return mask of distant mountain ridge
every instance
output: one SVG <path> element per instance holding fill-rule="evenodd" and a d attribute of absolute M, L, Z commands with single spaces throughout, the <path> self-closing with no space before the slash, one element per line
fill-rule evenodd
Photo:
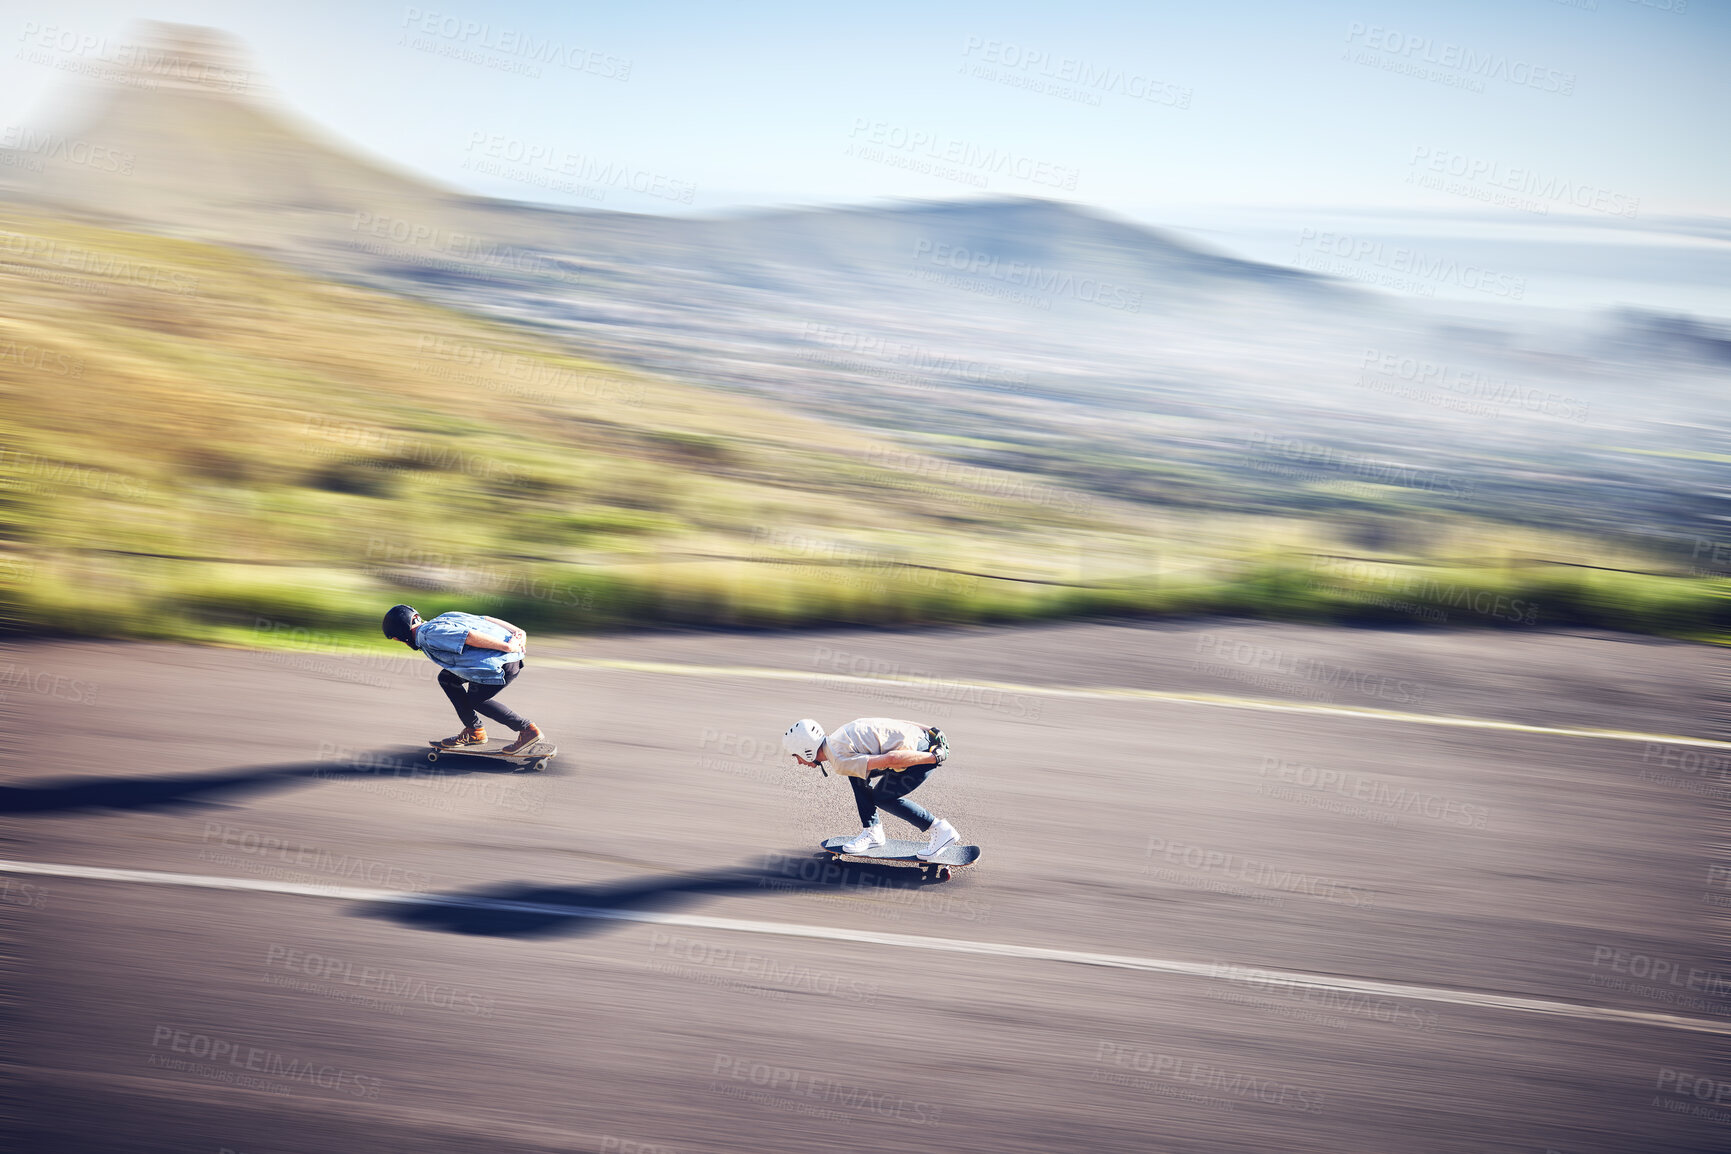
<path fill-rule="evenodd" d="M 674 218 L 537 205 L 469 196 L 355 153 L 273 106 L 247 79 L 255 75 L 240 44 L 216 30 L 154 23 L 146 26 L 133 70 L 98 87 L 92 112 L 58 139 L 82 145 L 83 156 L 56 145 L 49 132 L 21 138 L 29 147 L 0 152 L 0 175 L 11 194 L 40 204 L 203 240 L 285 250 L 336 264 L 413 275 L 414 257 L 449 255 L 454 270 L 470 262 L 450 237 L 541 252 L 557 260 L 597 267 L 656 267 L 755 282 L 772 266 L 821 266 L 842 273 L 905 275 L 914 264 L 976 277 L 1093 276 L 1130 293 L 1239 283 L 1317 289 L 1321 282 L 1308 274 L 1212 254 L 1150 230 L 1063 203 L 1015 199 L 828 209 L 767 210 L 719 218 Z M 92 164 L 86 159 L 93 148 L 125 164 Z M 509 269 L 478 269 L 496 277 Z M 403 251 L 391 261 L 390 243 Z"/>
<path fill-rule="evenodd" d="M 1138 406 L 1170 392 L 1164 360 L 1196 333 L 1221 331 L 1215 346 L 1245 349 L 1244 333 L 1305 332 L 1344 301 L 1364 302 L 1363 295 L 1307 273 L 1227 257 L 1080 206 L 1026 199 L 762 210 L 702 219 L 571 209 L 468 196 L 392 168 L 325 139 L 268 100 L 240 46 L 220 32 L 152 24 L 139 39 L 184 82 L 163 85 L 124 75 L 99 86 L 88 114 L 65 135 L 128 160 L 126 171 L 108 171 L 62 151 L 0 168 L 12 198 L 102 224 L 254 250 L 320 275 L 347 278 L 563 334 L 611 359 L 705 384 L 752 392 L 821 415 L 848 415 L 898 427 L 921 426 L 938 412 L 955 428 L 988 419 L 1008 430 L 1093 427 L 1106 413 L 1098 382 L 1112 382 L 1111 407 Z"/>
<path fill-rule="evenodd" d="M 108 80 L 80 124 L 0 156 L 0 192 L 54 214 L 261 252 L 288 265 L 531 327 L 601 358 L 880 432 L 929 452 L 1109 491 L 1170 497 L 1192 463 L 1237 471 L 1274 432 L 1324 453 L 1340 443 L 1414 467 L 1440 469 L 1445 461 L 1530 460 L 1604 443 L 1606 432 L 1553 414 L 1585 414 L 1614 429 L 1617 441 L 1699 450 L 1705 400 L 1723 394 L 1723 334 L 1645 320 L 1587 334 L 1506 314 L 1462 326 L 1429 302 L 1287 267 L 1233 258 L 1086 207 L 1040 200 L 1006 199 L 762 210 L 699 219 L 573 209 L 464 195 L 325 139 L 265 98 L 238 45 L 211 31 L 157 25 L 146 30 L 148 69 L 174 82 Z M 1535 406 L 1482 401 L 1481 381 L 1499 397 L 1541 397 Z"/>

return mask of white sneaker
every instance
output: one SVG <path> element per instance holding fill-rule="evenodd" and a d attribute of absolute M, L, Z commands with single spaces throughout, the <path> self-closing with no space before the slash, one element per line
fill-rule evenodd
<path fill-rule="evenodd" d="M 886 844 L 887 838 L 880 824 L 864 828 L 861 832 L 842 846 L 842 851 L 846 853 L 860 853 L 873 848 L 880 848 Z"/>
<path fill-rule="evenodd" d="M 956 830 L 947 820 L 938 819 L 929 830 L 930 838 L 925 848 L 918 856 L 922 858 L 930 858 L 939 853 L 944 849 L 959 842 L 959 836 Z"/>

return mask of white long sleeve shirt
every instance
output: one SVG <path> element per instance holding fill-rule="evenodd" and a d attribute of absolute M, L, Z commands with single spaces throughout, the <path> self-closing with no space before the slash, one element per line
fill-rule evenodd
<path fill-rule="evenodd" d="M 930 747 L 926 728 L 912 722 L 887 718 L 862 718 L 846 724 L 826 736 L 824 747 L 827 763 L 837 774 L 861 778 L 868 777 L 868 761 L 873 756 L 902 750 L 927 751 Z"/>

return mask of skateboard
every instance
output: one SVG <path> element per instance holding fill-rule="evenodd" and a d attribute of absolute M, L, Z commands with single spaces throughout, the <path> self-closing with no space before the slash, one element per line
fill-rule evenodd
<path fill-rule="evenodd" d="M 508 742 L 491 742 L 481 746 L 441 747 L 438 742 L 429 742 L 431 749 L 425 758 L 429 763 L 436 763 L 443 756 L 469 756 L 495 759 L 520 764 L 520 768 L 539 771 L 559 752 L 553 744 L 539 740 L 518 753 L 504 753 L 503 748 Z"/>
<path fill-rule="evenodd" d="M 925 878 L 941 881 L 950 880 L 953 868 L 963 868 L 971 865 L 978 860 L 982 852 L 980 846 L 951 844 L 927 861 L 918 856 L 926 843 L 894 839 L 888 839 L 884 845 L 855 854 L 842 852 L 841 847 L 850 839 L 851 835 L 830 838 L 821 843 L 821 848 L 831 854 L 831 860 L 853 860 L 895 863 L 918 866 Z"/>

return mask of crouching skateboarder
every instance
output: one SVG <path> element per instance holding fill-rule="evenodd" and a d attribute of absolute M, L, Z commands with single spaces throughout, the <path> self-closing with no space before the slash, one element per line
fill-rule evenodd
<path fill-rule="evenodd" d="M 863 827 L 861 832 L 842 846 L 842 852 L 856 854 L 887 843 L 878 811 L 885 810 L 931 835 L 919 858 L 930 858 L 961 839 L 953 826 L 907 798 L 947 757 L 950 751 L 941 731 L 910 722 L 884 718 L 864 718 L 848 723 L 828 735 L 816 721 L 802 718 L 784 733 L 783 748 L 802 765 L 834 770 L 849 779 Z"/>
<path fill-rule="evenodd" d="M 437 680 L 456 711 L 464 730 L 439 742 L 441 748 L 454 749 L 485 744 L 488 739 L 477 713 L 516 731 L 517 739 L 499 751 L 510 755 L 524 750 L 543 737 L 540 728 L 494 698 L 522 672 L 526 632 L 500 619 L 452 611 L 425 622 L 411 606 L 399 604 L 388 611 L 383 620 L 383 635 L 423 652 L 442 668 Z"/>

